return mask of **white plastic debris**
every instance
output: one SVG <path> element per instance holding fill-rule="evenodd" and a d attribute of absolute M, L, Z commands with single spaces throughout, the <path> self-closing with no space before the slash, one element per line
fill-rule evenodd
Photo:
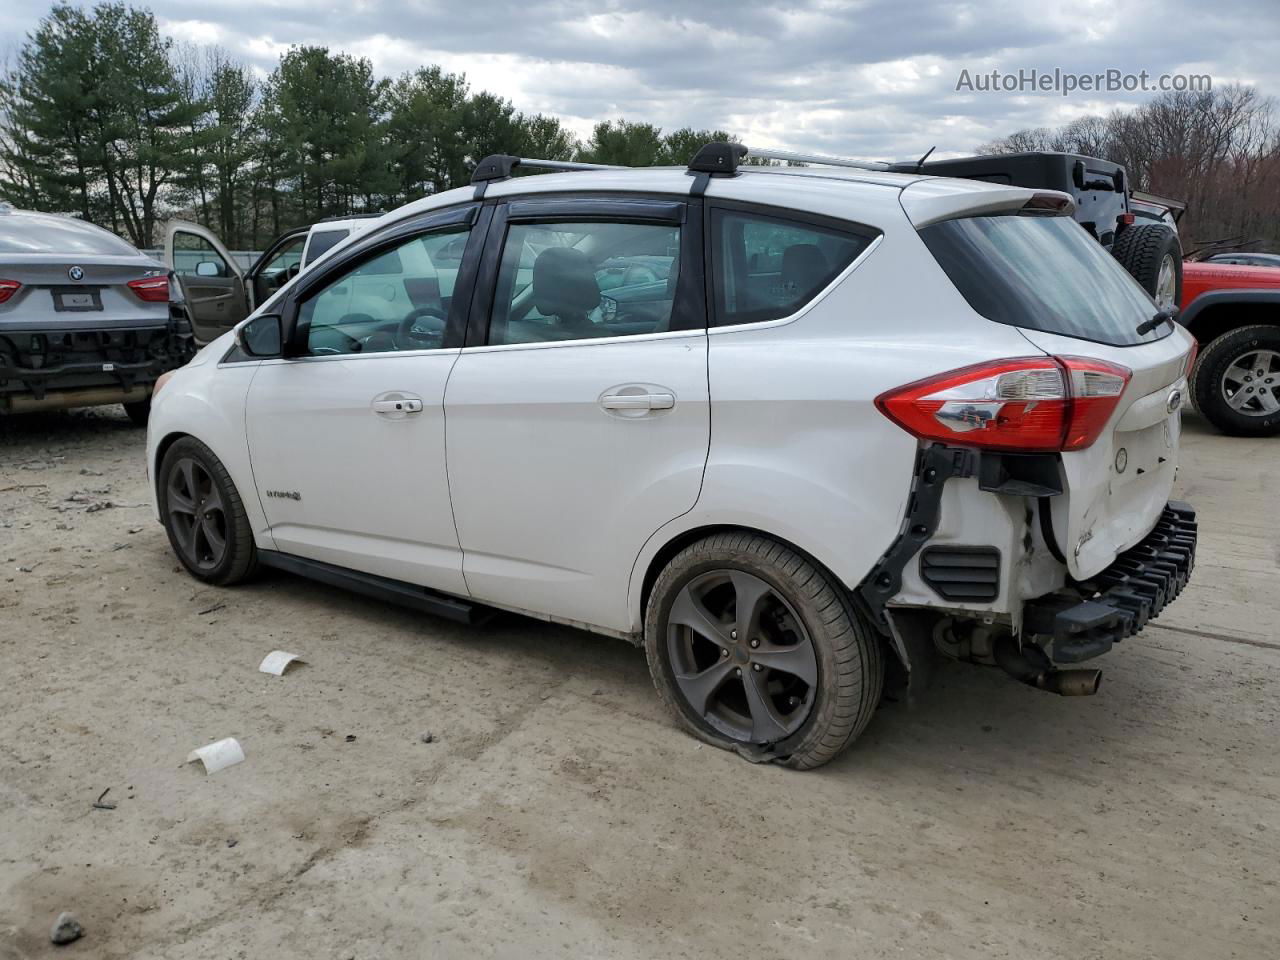
<path fill-rule="evenodd" d="M 212 774 L 220 770 L 244 761 L 245 756 L 239 742 L 234 738 L 226 738 L 193 750 L 187 757 L 187 763 L 202 761 L 208 774 Z"/>
<path fill-rule="evenodd" d="M 268 654 L 259 666 L 259 671 L 281 677 L 289 665 L 294 662 L 306 663 L 299 655 L 280 650 L 276 650 Z"/>

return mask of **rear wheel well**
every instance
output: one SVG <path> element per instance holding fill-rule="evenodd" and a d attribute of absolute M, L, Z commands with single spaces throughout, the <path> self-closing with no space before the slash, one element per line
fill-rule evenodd
<path fill-rule="evenodd" d="M 1196 316 L 1188 328 L 1203 347 L 1224 334 L 1241 327 L 1257 324 L 1280 325 L 1280 311 L 1276 304 L 1259 301 L 1234 301 L 1215 304 L 1206 308 Z"/>
<path fill-rule="evenodd" d="M 661 548 L 650 561 L 643 580 L 640 607 L 642 621 L 653 585 L 662 571 L 674 557 L 689 545 L 712 535 L 723 533 L 736 533 L 753 534 L 772 539 L 798 554 L 825 574 L 844 592 L 852 604 L 852 596 L 848 587 L 821 561 L 797 545 L 768 531 L 743 525 L 721 524 L 699 527 L 679 534 Z"/>

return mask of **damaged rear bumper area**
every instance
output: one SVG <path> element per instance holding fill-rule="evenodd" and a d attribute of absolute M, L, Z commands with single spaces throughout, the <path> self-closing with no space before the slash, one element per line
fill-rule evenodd
<path fill-rule="evenodd" d="M 1108 652 L 1115 643 L 1140 631 L 1178 596 L 1187 583 L 1194 566 L 1197 541 L 1196 511 L 1188 503 L 1170 500 L 1153 530 L 1138 544 L 1121 554 L 1112 565 L 1091 580 L 1075 584 L 1077 597 L 1054 595 L 1030 602 L 1024 608 L 1023 633 L 1051 639 L 1052 660 L 1057 663 L 1079 663 Z"/>
<path fill-rule="evenodd" d="M 151 386 L 161 373 L 185 363 L 193 352 L 193 342 L 171 323 L 164 325 L 104 329 L 44 330 L 37 327 L 26 329 L 0 329 L 0 414 L 37 412 L 83 406 L 143 401 L 151 394 Z"/>

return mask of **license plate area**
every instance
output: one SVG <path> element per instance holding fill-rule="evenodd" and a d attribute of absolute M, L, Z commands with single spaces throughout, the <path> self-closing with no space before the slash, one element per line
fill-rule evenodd
<path fill-rule="evenodd" d="M 100 290 L 96 288 L 72 287 L 55 287 L 51 289 L 55 312 L 90 312 L 103 310 Z"/>

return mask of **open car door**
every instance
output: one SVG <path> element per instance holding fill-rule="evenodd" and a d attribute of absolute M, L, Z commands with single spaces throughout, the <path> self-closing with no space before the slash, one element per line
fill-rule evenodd
<path fill-rule="evenodd" d="M 303 252 L 309 233 L 309 227 L 303 226 L 287 232 L 277 237 L 247 272 L 245 276 L 250 294 L 250 309 L 255 309 L 269 299 L 283 286 L 295 277 L 300 270 Z"/>
<path fill-rule="evenodd" d="M 195 338 L 201 344 L 211 341 L 246 317 L 250 309 L 244 276 L 231 254 L 211 232 L 199 225 L 181 221 L 169 221 L 166 232 L 165 259 L 182 288 Z"/>

